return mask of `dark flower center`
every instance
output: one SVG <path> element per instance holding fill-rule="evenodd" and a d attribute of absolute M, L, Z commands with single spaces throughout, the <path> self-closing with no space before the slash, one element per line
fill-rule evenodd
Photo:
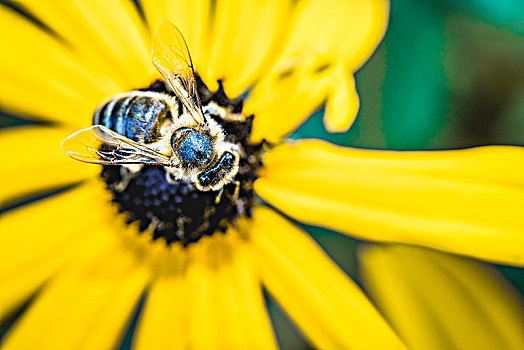
<path fill-rule="evenodd" d="M 106 183 L 106 188 L 113 193 L 113 202 L 118 204 L 120 212 L 125 215 L 128 224 L 138 221 L 140 232 L 149 232 L 154 240 L 163 237 L 168 245 L 174 242 L 179 242 L 185 246 L 193 242 L 197 242 L 201 237 L 219 232 L 225 233 L 229 225 L 234 225 L 240 216 L 251 216 L 251 209 L 254 198 L 253 184 L 256 178 L 256 171 L 261 165 L 260 157 L 264 143 L 250 144 L 249 140 L 254 116 L 250 116 L 239 120 L 227 120 L 211 115 L 224 129 L 226 140 L 238 146 L 240 150 L 239 170 L 234 179 L 236 183 L 230 183 L 224 186 L 220 197 L 218 191 L 200 191 L 190 182 L 183 180 L 175 183 L 167 181 L 165 168 L 161 166 L 144 165 L 141 170 L 132 174 L 121 166 L 104 166 L 101 175 Z M 225 94 L 222 86 L 215 92 L 211 92 L 197 75 L 197 84 L 201 101 L 204 107 L 213 102 L 228 109 L 231 113 L 242 113 L 243 98 L 229 99 Z M 152 91 L 172 94 L 161 81 L 156 81 L 143 91 Z"/>

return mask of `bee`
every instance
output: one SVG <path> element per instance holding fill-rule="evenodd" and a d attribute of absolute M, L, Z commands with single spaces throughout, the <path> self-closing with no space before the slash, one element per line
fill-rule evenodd
<path fill-rule="evenodd" d="M 61 147 L 68 156 L 80 161 L 105 165 L 122 165 L 132 172 L 140 170 L 143 164 L 165 166 L 167 181 L 175 182 L 184 180 L 193 183 L 201 191 L 222 191 L 224 185 L 232 182 L 239 169 L 239 147 L 225 140 L 225 131 L 211 116 L 226 118 L 229 112 L 215 104 L 209 104 L 203 109 L 198 95 L 193 65 L 187 44 L 180 30 L 167 20 L 159 26 L 153 38 L 152 61 L 176 96 L 150 91 L 135 91 L 119 94 L 102 103 L 94 113 L 93 126 L 75 132 L 62 142 Z"/>

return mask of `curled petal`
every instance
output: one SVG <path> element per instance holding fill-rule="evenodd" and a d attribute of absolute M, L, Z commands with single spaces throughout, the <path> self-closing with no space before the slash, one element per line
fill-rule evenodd
<path fill-rule="evenodd" d="M 352 75 L 370 56 L 384 35 L 388 22 L 389 2 L 381 0 L 373 1 L 338 1 L 334 0 L 327 4 L 321 0 L 312 0 L 298 3 L 290 20 L 291 26 L 290 33 L 281 54 L 269 71 L 255 86 L 246 104 L 246 112 L 256 114 L 253 132 L 253 140 L 265 139 L 272 141 L 277 140 L 294 129 L 323 102 L 327 101 L 328 111 L 325 116 L 326 127 L 331 131 L 344 131 L 349 128 L 355 117 L 358 110 L 358 101 Z"/>

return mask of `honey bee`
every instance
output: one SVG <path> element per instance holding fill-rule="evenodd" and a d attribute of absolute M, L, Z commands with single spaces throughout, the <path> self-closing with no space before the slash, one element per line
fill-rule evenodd
<path fill-rule="evenodd" d="M 167 20 L 159 26 L 153 38 L 152 61 L 176 96 L 150 91 L 135 91 L 119 94 L 102 103 L 94 114 L 93 126 L 75 132 L 62 142 L 61 147 L 67 155 L 79 161 L 107 165 L 122 165 L 132 172 L 138 171 L 143 164 L 165 166 L 167 181 L 174 182 L 183 180 L 193 183 L 199 191 L 222 191 L 223 186 L 233 181 L 239 167 L 239 147 L 226 141 L 224 129 L 209 115 L 226 117 L 228 112 L 224 108 L 211 104 L 202 108 L 198 92 L 191 58 L 187 44 L 180 30 Z"/>

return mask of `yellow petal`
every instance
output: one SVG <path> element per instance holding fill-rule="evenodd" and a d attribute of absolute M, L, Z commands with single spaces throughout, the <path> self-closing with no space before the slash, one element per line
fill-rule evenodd
<path fill-rule="evenodd" d="M 355 84 L 354 76 L 345 74 L 343 69 L 337 68 L 338 72 L 334 76 L 334 81 L 332 85 L 329 97 L 326 104 L 324 119 L 324 123 L 327 130 L 331 132 L 335 132 L 346 131 L 352 123 L 358 112 L 360 103 Z"/>
<path fill-rule="evenodd" d="M 327 52 L 337 60 L 343 62 L 346 67 L 351 68 L 353 72 L 357 69 L 370 57 L 382 38 L 387 28 L 389 12 L 389 1 L 385 0 L 364 1 L 358 0 L 310 0 L 297 4 L 295 16 L 292 20 L 293 26 L 282 55 L 282 59 L 293 56 L 300 52 Z"/>
<path fill-rule="evenodd" d="M 78 61 L 100 71 L 111 80 L 117 83 L 123 91 L 140 87 L 147 87 L 153 69 L 149 57 L 150 39 L 138 14 L 131 2 L 118 0 L 106 1 L 92 1 L 88 3 L 79 1 L 70 1 L 66 2 L 55 0 L 39 2 L 27 0 L 21 0 L 21 4 L 39 18 L 69 44 L 75 53 Z"/>
<path fill-rule="evenodd" d="M 247 266 L 234 266 L 243 263 L 241 259 L 237 262 L 233 259 L 236 249 L 243 249 L 238 241 L 234 244 L 223 237 L 219 237 L 206 238 L 202 243 L 190 250 L 188 258 L 190 262 L 186 274 L 187 287 L 193 296 L 188 300 L 189 316 L 189 335 L 193 348 L 209 349 L 214 348 L 247 348 L 255 346 L 258 341 L 263 347 L 274 347 L 274 342 L 268 322 L 268 315 L 265 319 L 261 316 L 263 299 L 260 292 L 248 296 L 252 303 L 241 305 L 243 292 L 241 283 L 237 280 L 240 276 L 232 272 Z M 263 337 L 256 339 L 249 339 L 251 334 L 263 334 Z M 261 327 L 252 333 L 245 326 Z M 256 311 L 246 312 L 246 308 L 254 307 Z M 254 312 L 255 318 L 250 317 Z"/>
<path fill-rule="evenodd" d="M 188 336 L 191 342 L 192 347 L 196 349 L 213 349 L 219 347 L 220 335 L 220 329 L 219 324 L 221 316 L 214 304 L 214 291 L 216 291 L 216 281 L 211 274 L 209 267 L 205 262 L 206 257 L 204 252 L 207 238 L 196 249 L 192 250 L 191 263 L 188 267 L 186 279 L 186 287 L 191 293 L 191 297 L 187 302 L 187 307 L 190 312 L 188 316 Z"/>
<path fill-rule="evenodd" d="M 0 130 L 0 149 L 2 149 L 2 171 L 0 175 L 0 181 L 6 185 L 0 188 L 0 203 L 5 203 L 9 200 L 33 192 L 74 183 L 95 176 L 100 172 L 100 167 L 81 163 L 73 160 L 66 156 L 60 148 L 60 142 L 75 130 L 62 128 L 38 127 L 23 127 L 19 128 L 9 128 Z"/>
<path fill-rule="evenodd" d="M 2 108 L 40 118 L 72 124 L 78 126 L 89 125 L 94 111 L 99 103 L 108 96 L 120 90 L 119 86 L 90 67 L 82 65 L 76 57 L 64 44 L 40 29 L 4 7 L 0 7 L 0 30 L 5 33 L 16 31 L 17 35 L 3 35 L 0 39 L 1 47 L 9 47 L 9 50 L 4 50 L 0 56 L 0 74 L 2 81 L 0 88 L 0 94 L 2 98 Z"/>
<path fill-rule="evenodd" d="M 244 247 L 245 243 L 240 241 L 235 232 L 228 232 L 227 237 L 217 236 L 203 239 L 194 247 L 189 247 L 189 251 L 179 251 L 169 270 L 153 285 L 148 296 L 143 315 L 138 330 L 136 345 L 138 349 L 163 348 L 212 348 L 235 349 L 259 348 L 263 349 L 276 347 L 261 293 L 261 289 L 253 269 L 253 265 Z"/>
<path fill-rule="evenodd" d="M 404 348 L 400 341 L 361 291 L 326 255 L 308 236 L 281 217 L 268 209 L 258 208 L 255 212 L 251 228 L 254 253 L 263 282 L 270 292 L 312 343 L 316 347 L 324 349 L 344 348 L 359 349 L 391 349 Z"/>
<path fill-rule="evenodd" d="M 380 0 L 374 1 L 336 1 L 311 0 L 298 3 L 294 13 L 290 20 L 292 27 L 291 32 L 281 55 L 269 72 L 255 87 L 246 105 L 246 112 L 256 114 L 253 139 L 257 140 L 264 138 L 274 141 L 291 131 L 327 98 L 328 106 L 340 106 L 340 97 L 332 91 L 340 89 L 345 90 L 339 93 L 351 98 L 351 105 L 338 113 L 331 111 L 326 114 L 326 125 L 330 131 L 344 131 L 349 128 L 358 110 L 355 97 L 356 93 L 352 79 L 352 75 L 369 57 L 384 35 L 388 20 L 389 2 Z M 285 80 L 294 81 L 294 85 Z"/>
<path fill-rule="evenodd" d="M 524 253 L 521 248 L 524 244 L 524 218 L 521 214 L 521 206 L 524 199 L 524 149 L 517 147 L 497 146 L 451 151 L 419 152 L 404 152 L 361 150 L 339 147 L 320 141 L 310 140 L 279 146 L 264 158 L 264 166 L 255 185 L 257 193 L 290 216 L 306 223 L 328 227 L 363 239 L 419 245 L 493 261 L 524 265 Z"/>
<path fill-rule="evenodd" d="M 187 298 L 192 296 L 190 293 L 186 293 L 186 288 L 184 276 L 184 264 L 186 263 L 185 254 L 178 252 L 171 259 L 172 265 L 170 269 L 170 274 L 159 277 L 150 288 L 147 295 L 147 299 L 138 325 L 136 337 L 134 344 L 137 349 L 151 349 L 184 348 L 189 342 L 187 333 L 188 329 L 187 319 L 189 311 L 187 305 Z"/>
<path fill-rule="evenodd" d="M 4 287 L 0 288 L 0 319 L 26 299 L 30 295 L 47 279 L 69 261 L 83 254 L 87 254 L 107 245 L 107 237 L 100 235 L 93 229 L 102 219 L 104 212 L 101 208 L 108 207 L 108 195 L 101 188 L 98 183 L 88 182 L 70 191 L 56 196 L 3 214 L 0 220 L 0 284 Z"/>
<path fill-rule="evenodd" d="M 361 252 L 360 257 L 363 279 L 368 290 L 386 316 L 411 349 L 524 349 L 524 304 L 520 295 L 494 268 L 474 261 L 430 250 L 405 246 L 373 246 Z"/>
<path fill-rule="evenodd" d="M 212 81 L 223 79 L 226 93 L 230 96 L 234 97 L 239 95 L 250 86 L 264 68 L 276 59 L 277 49 L 284 39 L 291 10 L 291 0 L 257 0 L 253 1 L 231 0 L 217 0 L 213 27 L 210 31 L 211 38 L 209 51 L 210 56 L 205 76 Z"/>
<path fill-rule="evenodd" d="M 107 349 L 115 346 L 134 308 L 148 281 L 149 271 L 143 265 L 136 255 L 129 252 L 125 247 L 111 245 L 95 257 L 91 257 L 71 263 L 50 282 L 45 287 L 34 303 L 9 334 L 4 344 L 5 349 L 58 348 Z M 102 226 L 102 232 L 110 237 L 114 232 L 104 231 Z"/>

